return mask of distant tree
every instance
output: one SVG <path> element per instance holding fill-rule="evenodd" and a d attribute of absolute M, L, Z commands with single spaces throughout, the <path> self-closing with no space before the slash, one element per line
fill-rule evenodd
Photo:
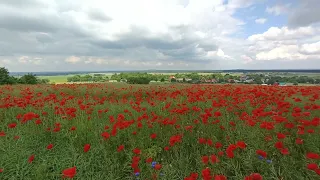
<path fill-rule="evenodd" d="M 257 84 L 263 84 L 262 80 L 260 79 L 262 78 L 257 78 L 253 81 Z"/>
<path fill-rule="evenodd" d="M 127 83 L 132 84 L 149 84 L 151 80 L 150 78 L 146 77 L 140 77 L 136 76 L 134 77 L 133 75 L 132 77 L 128 77 L 127 82 Z"/>
<path fill-rule="evenodd" d="M 298 85 L 298 82 L 294 82 L 293 85 Z"/>
<path fill-rule="evenodd" d="M 9 78 L 10 78 L 8 69 L 4 68 L 6 67 L 1 67 L 0 70 L 0 85 L 7 84 L 9 84 Z"/>
<path fill-rule="evenodd" d="M 173 78 L 169 81 L 174 82 L 176 82 L 176 80 L 177 79 Z"/>
<path fill-rule="evenodd" d="M 41 84 L 49 84 L 50 82 L 50 80 L 48 79 L 38 79 L 38 83 Z"/>
<path fill-rule="evenodd" d="M 9 76 L 8 83 L 9 84 L 17 84 L 19 79 L 15 77 L 11 76 Z"/>
<path fill-rule="evenodd" d="M 19 83 L 24 84 L 37 84 L 38 82 L 38 80 L 36 76 L 32 74 L 29 73 L 23 76 L 19 79 Z"/>
<path fill-rule="evenodd" d="M 162 77 L 160 81 L 163 82 L 166 80 L 163 78 Z"/>

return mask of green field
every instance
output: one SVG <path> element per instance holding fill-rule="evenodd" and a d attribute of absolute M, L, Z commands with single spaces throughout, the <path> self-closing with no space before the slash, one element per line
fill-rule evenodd
<path fill-rule="evenodd" d="M 184 180 L 244 180 L 314 180 L 319 179 L 320 147 L 320 104 L 320 87 L 312 86 L 285 87 L 249 85 L 198 85 L 176 84 L 129 85 L 124 83 L 94 83 L 96 84 L 24 85 L 0 86 L 0 157 L 0 180 L 57 180 L 73 178 L 75 180 Z"/>
<path fill-rule="evenodd" d="M 60 75 L 62 76 L 58 75 L 60 76 L 38 76 L 38 78 L 43 79 L 49 79 L 50 81 L 50 83 L 65 83 L 67 82 L 67 78 L 73 75 Z"/>

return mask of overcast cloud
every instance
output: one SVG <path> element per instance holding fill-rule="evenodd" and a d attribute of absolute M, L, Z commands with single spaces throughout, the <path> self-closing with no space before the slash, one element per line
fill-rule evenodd
<path fill-rule="evenodd" d="M 0 66 L 5 66 L 11 71 L 31 71 L 123 70 L 168 69 L 193 69 L 274 68 L 320 68 L 320 49 L 319 2 L 315 0 L 301 0 L 294 4 L 285 2 L 273 4 L 263 0 L 151 0 L 147 1 L 141 0 L 130 1 L 125 0 L 0 0 Z M 286 21 L 281 23 L 274 19 L 280 16 Z M 255 7 L 264 7 L 265 11 L 254 11 Z M 245 15 L 238 15 L 242 11 L 246 11 Z"/>

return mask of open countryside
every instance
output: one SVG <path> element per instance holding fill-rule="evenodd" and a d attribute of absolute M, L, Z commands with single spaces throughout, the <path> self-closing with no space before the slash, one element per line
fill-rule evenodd
<path fill-rule="evenodd" d="M 314 0 L 120 0 L 0 0 L 0 180 L 320 180 L 320 0 Z"/>

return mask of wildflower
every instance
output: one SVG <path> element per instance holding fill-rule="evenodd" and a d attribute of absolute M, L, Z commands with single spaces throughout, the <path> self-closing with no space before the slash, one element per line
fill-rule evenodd
<path fill-rule="evenodd" d="M 263 157 L 264 158 L 268 157 L 267 156 L 267 153 L 265 151 L 261 150 L 256 150 L 256 154 L 257 154 Z"/>
<path fill-rule="evenodd" d="M 246 147 L 246 143 L 242 141 L 238 141 L 236 145 L 238 145 L 236 146 L 242 149 L 245 149 Z"/>
<path fill-rule="evenodd" d="M 208 156 L 202 156 L 202 161 L 204 164 L 208 164 L 209 158 Z"/>
<path fill-rule="evenodd" d="M 53 148 L 53 144 L 49 144 L 46 148 L 48 150 L 52 149 Z"/>
<path fill-rule="evenodd" d="M 265 161 L 269 164 L 272 163 L 272 160 L 267 160 Z"/>
<path fill-rule="evenodd" d="M 156 164 L 154 168 L 156 170 L 160 170 L 162 167 L 162 165 L 160 164 Z"/>
<path fill-rule="evenodd" d="M 120 152 L 124 149 L 124 145 L 120 145 L 117 150 L 119 152 Z"/>
<path fill-rule="evenodd" d="M 311 152 L 309 152 L 308 154 L 307 152 L 307 156 L 306 154 L 307 158 L 312 159 L 319 159 L 320 158 L 319 154 Z"/>
<path fill-rule="evenodd" d="M 263 160 L 264 158 L 264 157 L 260 155 L 259 154 L 258 159 Z"/>
<path fill-rule="evenodd" d="M 150 137 L 151 139 L 155 139 L 157 136 L 158 135 L 154 133 L 150 135 Z"/>
<path fill-rule="evenodd" d="M 85 144 L 84 147 L 84 151 L 85 153 L 89 151 L 91 147 L 91 145 L 89 144 Z"/>
<path fill-rule="evenodd" d="M 8 124 L 8 128 L 15 128 L 17 125 L 17 123 L 10 123 L 12 124 Z"/>
<path fill-rule="evenodd" d="M 285 149 L 281 149 L 281 154 L 286 155 L 290 154 L 288 148 L 283 148 Z"/>
<path fill-rule="evenodd" d="M 152 161 L 152 157 L 151 159 L 150 157 L 146 159 L 146 163 L 151 163 Z"/>
<path fill-rule="evenodd" d="M 154 160 L 151 165 L 153 169 L 154 168 L 155 168 L 156 163 L 157 164 Z"/>
<path fill-rule="evenodd" d="M 63 177 L 64 178 L 73 178 L 76 174 L 76 167 L 71 167 L 73 168 L 68 168 L 62 171 Z"/>
<path fill-rule="evenodd" d="M 136 147 L 133 151 L 133 153 L 137 154 L 141 154 L 141 150 L 137 148 Z"/>
<path fill-rule="evenodd" d="M 29 163 L 32 163 L 35 157 L 35 155 L 31 155 L 28 160 Z"/>
<path fill-rule="evenodd" d="M 311 163 L 307 165 L 307 169 L 311 170 L 315 170 L 318 169 L 318 165 L 314 163 Z"/>
<path fill-rule="evenodd" d="M 214 180 L 227 180 L 227 177 L 223 175 L 215 175 L 214 178 Z"/>

